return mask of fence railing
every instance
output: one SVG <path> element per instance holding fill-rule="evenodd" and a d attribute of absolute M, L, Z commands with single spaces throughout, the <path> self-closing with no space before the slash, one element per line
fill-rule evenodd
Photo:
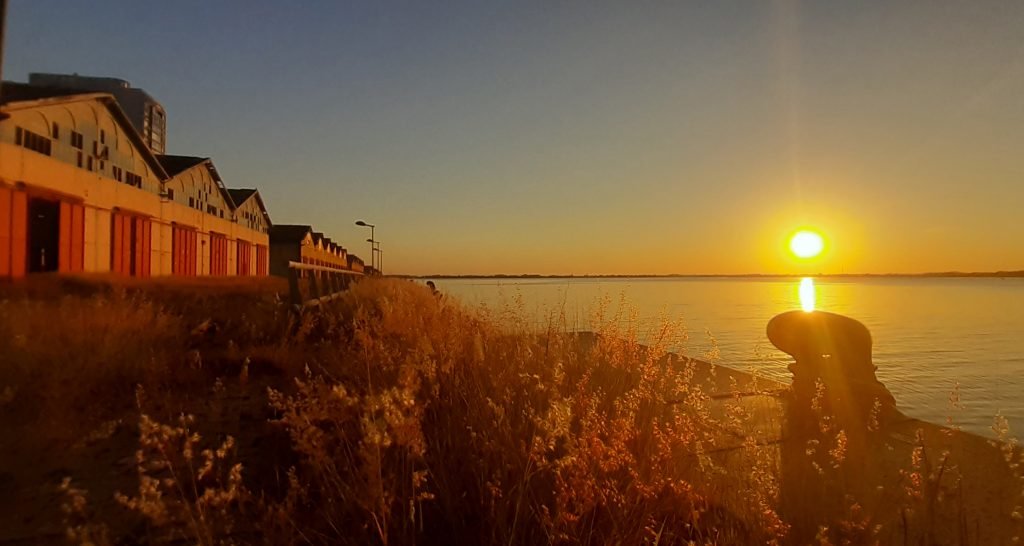
<path fill-rule="evenodd" d="M 316 306 L 336 298 L 354 282 L 363 277 L 363 273 L 346 270 L 342 270 L 321 266 L 290 261 L 288 265 L 289 269 L 288 277 L 290 298 L 292 304 L 299 308 Z"/>

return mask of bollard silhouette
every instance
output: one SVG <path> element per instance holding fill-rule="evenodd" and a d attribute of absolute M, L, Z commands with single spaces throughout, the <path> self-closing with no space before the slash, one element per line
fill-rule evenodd
<path fill-rule="evenodd" d="M 846 316 L 820 311 L 793 311 L 774 316 L 767 325 L 767 336 L 775 346 L 793 357 L 795 362 L 788 367 L 793 374 L 791 397 L 787 407 L 780 450 L 781 477 L 780 490 L 780 510 L 791 525 L 789 537 L 795 545 L 815 542 L 822 525 L 841 520 L 853 502 L 870 507 L 876 494 L 873 487 L 884 482 L 884 458 L 877 455 L 888 425 L 903 418 L 896 408 L 894 397 L 875 375 L 876 369 L 872 361 L 872 339 L 869 330 L 861 323 Z M 842 456 L 833 455 L 841 444 Z"/>
<path fill-rule="evenodd" d="M 795 416 L 810 415 L 814 406 L 837 419 L 841 427 L 855 430 L 879 427 L 901 415 L 896 408 L 894 397 L 875 375 L 877 367 L 872 363 L 872 339 L 869 330 L 860 322 L 842 315 L 818 311 L 791 311 L 774 316 L 767 325 L 767 336 L 776 347 L 794 357 L 795 361 L 789 368 L 793 375 L 792 390 Z"/>

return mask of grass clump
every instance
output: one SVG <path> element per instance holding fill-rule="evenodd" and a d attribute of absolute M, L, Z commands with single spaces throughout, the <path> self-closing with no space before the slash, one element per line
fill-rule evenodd
<path fill-rule="evenodd" d="M 331 359 L 318 360 L 290 395 L 271 389 L 269 397 L 301 458 L 296 475 L 302 485 L 303 509 L 287 511 L 302 518 L 279 527 L 313 528 L 324 543 L 348 540 L 364 543 L 434 543 L 525 544 L 685 543 L 738 538 L 769 542 L 784 529 L 766 503 L 754 505 L 746 515 L 757 516 L 749 525 L 720 509 L 680 468 L 697 463 L 701 447 L 714 443 L 706 396 L 687 379 L 687 364 L 666 361 L 663 346 L 641 347 L 634 331 L 614 331 L 622 317 L 594 317 L 607 327 L 596 335 L 583 336 L 552 330 L 540 335 L 521 324 L 495 321 L 469 312 L 452 303 L 440 304 L 427 292 L 394 282 L 361 284 L 346 297 L 353 314 L 347 347 Z M 355 529 L 343 523 L 365 522 Z"/>

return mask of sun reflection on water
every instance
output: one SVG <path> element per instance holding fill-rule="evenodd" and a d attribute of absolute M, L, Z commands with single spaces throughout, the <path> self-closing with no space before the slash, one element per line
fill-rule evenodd
<path fill-rule="evenodd" d="M 813 278 L 809 277 L 806 277 L 801 279 L 799 286 L 799 298 L 803 311 L 807 312 L 811 312 L 815 310 L 815 288 Z"/>

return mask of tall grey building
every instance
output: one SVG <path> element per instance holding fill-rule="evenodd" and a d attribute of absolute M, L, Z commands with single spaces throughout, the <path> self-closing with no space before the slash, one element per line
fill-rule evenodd
<path fill-rule="evenodd" d="M 127 81 L 118 78 L 83 76 L 75 74 L 30 73 L 29 84 L 36 86 L 111 93 L 125 112 L 136 130 L 142 135 L 143 139 L 152 152 L 156 154 L 166 154 L 166 115 L 163 106 L 142 89 L 135 88 Z"/>

